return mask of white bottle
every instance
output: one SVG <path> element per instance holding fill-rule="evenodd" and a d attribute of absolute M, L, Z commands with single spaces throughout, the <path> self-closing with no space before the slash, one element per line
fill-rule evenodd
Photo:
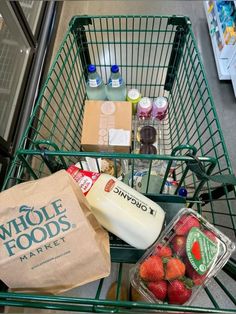
<path fill-rule="evenodd" d="M 88 79 L 86 89 L 88 99 L 93 100 L 105 100 L 106 98 L 106 93 L 105 86 L 100 76 L 97 72 L 96 70 L 96 66 L 91 64 L 91 65 L 88 66 Z"/>
<path fill-rule="evenodd" d="M 106 89 L 106 93 L 108 100 L 115 101 L 125 101 L 126 99 L 126 87 L 123 79 L 119 71 L 119 67 L 117 65 L 113 65 L 111 68 L 111 75 L 108 82 Z"/>
<path fill-rule="evenodd" d="M 157 239 L 161 231 L 164 222 L 165 214 L 161 207 L 146 197 L 112 176 L 105 174 L 81 170 L 77 167 L 73 165 L 68 168 L 67 172 L 71 174 L 80 187 L 87 199 L 91 207 L 94 214 L 102 226 L 129 244 L 139 249 L 147 249 Z"/>

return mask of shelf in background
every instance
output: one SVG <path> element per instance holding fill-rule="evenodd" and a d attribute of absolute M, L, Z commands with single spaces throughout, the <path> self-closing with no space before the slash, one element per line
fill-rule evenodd
<path fill-rule="evenodd" d="M 219 49 L 216 41 L 216 37 L 215 33 L 214 35 L 209 34 L 209 35 L 211 39 L 213 51 L 217 69 L 219 79 L 222 80 L 230 80 L 231 78 L 228 68 L 228 65 L 229 61 L 226 57 L 225 59 L 219 57 Z M 209 31 L 210 30 L 211 24 L 211 22 L 209 16 L 210 13 L 208 11 L 208 1 L 204 1 L 204 6 L 208 24 Z"/>

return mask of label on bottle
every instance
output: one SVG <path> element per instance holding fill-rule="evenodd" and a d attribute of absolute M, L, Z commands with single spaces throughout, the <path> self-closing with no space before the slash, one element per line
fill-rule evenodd
<path fill-rule="evenodd" d="M 121 76 L 119 79 L 109 79 L 109 80 L 108 84 L 115 88 L 119 87 L 123 84 L 123 80 Z"/>
<path fill-rule="evenodd" d="M 92 172 L 84 170 L 82 170 L 77 167 L 73 165 L 71 165 L 67 170 L 67 171 L 79 185 L 84 195 L 86 196 L 89 191 L 100 176 L 100 173 Z"/>
<path fill-rule="evenodd" d="M 92 87 L 98 87 L 101 83 L 101 79 L 99 78 L 95 78 L 97 79 L 89 79 L 89 86 Z"/>
<path fill-rule="evenodd" d="M 217 243 L 214 242 L 203 233 L 199 228 L 193 227 L 190 231 L 187 237 L 186 246 L 186 250 L 188 258 L 191 264 L 198 274 L 203 275 L 208 269 L 212 264 L 217 256 L 218 248 Z"/>
<path fill-rule="evenodd" d="M 114 187 L 116 182 L 114 181 L 116 180 L 110 179 L 106 184 L 104 190 L 106 192 L 110 192 Z"/>

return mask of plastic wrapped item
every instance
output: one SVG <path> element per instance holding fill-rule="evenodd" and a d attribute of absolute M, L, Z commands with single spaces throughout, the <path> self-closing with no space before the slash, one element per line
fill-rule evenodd
<path fill-rule="evenodd" d="M 190 304 L 199 292 L 208 282 L 210 278 L 216 275 L 227 262 L 235 248 L 234 243 L 226 236 L 212 225 L 204 218 L 193 210 L 184 208 L 178 213 L 162 233 L 158 241 L 150 248 L 130 271 L 130 277 L 131 283 L 139 293 L 151 302 L 174 304 Z"/>
<path fill-rule="evenodd" d="M 162 182 L 162 179 L 155 170 L 151 171 L 148 185 L 148 169 L 140 171 L 135 171 L 133 172 L 131 171 L 124 176 L 124 183 L 125 183 L 137 191 L 143 194 L 148 193 L 154 194 L 158 194 L 160 191 L 161 186 Z"/>

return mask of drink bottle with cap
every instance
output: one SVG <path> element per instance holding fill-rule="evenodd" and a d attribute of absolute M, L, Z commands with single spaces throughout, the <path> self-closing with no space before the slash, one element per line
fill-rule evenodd
<path fill-rule="evenodd" d="M 95 65 L 92 64 L 88 66 L 88 79 L 86 89 L 88 99 L 93 100 L 104 100 L 106 99 L 106 95 L 105 86 L 99 74 L 97 73 Z"/>
<path fill-rule="evenodd" d="M 151 116 L 152 107 L 152 103 L 151 99 L 147 97 L 143 97 L 138 103 L 137 108 L 137 117 L 141 120 L 148 120 Z"/>
<path fill-rule="evenodd" d="M 117 65 L 113 65 L 111 68 L 111 74 L 107 85 L 106 92 L 108 100 L 115 101 L 125 101 L 126 99 L 126 86 L 124 81 L 119 71 L 119 67 Z"/>
<path fill-rule="evenodd" d="M 141 95 L 139 91 L 140 90 L 134 89 L 130 89 L 127 94 L 127 101 L 130 101 L 132 104 L 132 113 L 135 114 L 136 114 L 136 112 L 137 108 L 136 108 L 138 103 L 141 99 Z"/>
<path fill-rule="evenodd" d="M 152 116 L 153 118 L 158 120 L 161 121 L 166 118 L 168 107 L 168 103 L 166 98 L 164 97 L 156 97 L 158 98 L 154 99 L 152 109 Z"/>
<path fill-rule="evenodd" d="M 157 239 L 162 229 L 165 217 L 165 213 L 160 206 L 143 195 L 111 175 L 83 170 L 80 169 L 74 165 L 72 165 L 66 170 L 74 179 L 78 184 L 91 207 L 93 213 L 102 226 L 129 244 L 139 249 L 146 249 Z"/>

